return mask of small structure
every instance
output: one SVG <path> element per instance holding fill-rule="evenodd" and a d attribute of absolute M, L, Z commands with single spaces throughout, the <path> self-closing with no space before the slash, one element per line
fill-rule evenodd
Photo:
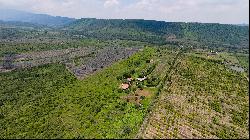
<path fill-rule="evenodd" d="M 124 90 L 129 88 L 129 84 L 125 83 L 122 83 L 120 87 L 121 88 Z"/>
<path fill-rule="evenodd" d="M 127 81 L 130 82 L 134 79 L 132 78 L 127 78 Z"/>
<path fill-rule="evenodd" d="M 211 50 L 208 54 L 207 52 L 207 56 L 213 56 L 218 55 L 218 52 L 213 51 Z"/>
<path fill-rule="evenodd" d="M 143 78 L 137 78 L 138 81 L 143 81 L 148 78 L 144 76 Z"/>
<path fill-rule="evenodd" d="M 171 40 L 176 39 L 176 35 L 174 34 L 170 34 L 172 35 L 167 36 L 167 39 Z"/>

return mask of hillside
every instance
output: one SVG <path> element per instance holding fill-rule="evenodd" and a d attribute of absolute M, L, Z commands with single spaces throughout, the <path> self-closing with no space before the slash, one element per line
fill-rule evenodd
<path fill-rule="evenodd" d="M 210 47 L 214 46 L 218 47 L 218 46 L 222 45 L 226 47 L 247 48 L 250 46 L 248 45 L 249 39 L 249 26 L 240 26 L 223 24 L 199 23 L 189 23 L 173 22 L 169 22 L 149 20 L 144 20 L 128 19 L 124 20 L 120 19 L 90 19 L 85 18 L 76 21 L 66 26 L 62 29 L 71 31 L 72 34 L 82 35 L 102 39 L 110 39 L 115 38 L 131 40 L 137 40 L 144 41 L 157 44 L 162 44 L 172 42 L 182 42 L 196 44 L 208 45 Z"/>
<path fill-rule="evenodd" d="M 209 23 L 195 23 L 173 22 L 168 22 L 151 20 L 129 19 L 121 20 L 123 19 L 105 19 L 85 18 L 77 20 L 71 19 L 60 20 L 55 17 L 50 16 L 50 18 L 45 20 L 34 14 L 36 20 L 42 20 L 42 22 L 38 21 L 25 20 L 20 20 L 17 22 L 1 22 L 0 25 L 2 34 L 0 37 L 6 39 L 13 37 L 25 39 L 29 34 L 22 30 L 24 28 L 33 30 L 31 34 L 35 32 L 37 34 L 42 38 L 47 38 L 47 36 L 52 36 L 70 38 L 95 38 L 101 40 L 113 40 L 117 39 L 139 41 L 158 45 L 171 44 L 188 44 L 198 48 L 208 48 L 220 50 L 224 50 L 227 49 L 233 51 L 237 51 L 237 48 L 241 48 L 245 52 L 249 47 L 249 26 L 242 26 L 225 24 Z M 8 32 L 12 32 L 9 35 Z"/>

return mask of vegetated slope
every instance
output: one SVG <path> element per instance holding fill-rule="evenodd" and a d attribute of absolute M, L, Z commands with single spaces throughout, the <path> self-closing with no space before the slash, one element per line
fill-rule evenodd
<path fill-rule="evenodd" d="M 170 74 L 170 78 L 164 87 L 164 90 L 160 93 L 159 102 L 153 111 L 146 128 L 140 136 L 142 138 L 249 138 L 249 133 L 248 129 L 249 125 L 249 106 L 248 83 L 246 79 L 241 73 L 233 72 L 223 65 L 218 63 L 219 61 L 207 59 L 190 55 L 182 55 L 177 61 L 174 69 Z"/>
<path fill-rule="evenodd" d="M 64 25 L 60 28 L 56 28 L 36 25 L 21 23 L 6 22 L 0 25 L 1 26 L 0 31 L 0 40 L 6 41 L 27 40 L 32 40 L 67 39 L 73 39 L 94 38 L 105 41 L 108 40 L 117 40 L 115 39 L 138 41 L 145 42 L 158 45 L 167 44 L 188 44 L 200 48 L 209 48 L 221 50 L 226 50 L 239 51 L 239 47 L 243 51 L 247 51 L 249 48 L 249 27 L 247 26 L 228 25 L 224 24 L 208 23 L 194 23 L 172 22 L 168 22 L 149 20 L 125 19 L 127 20 L 117 19 L 100 19 L 86 18 L 84 19 L 80 19 Z"/>
<path fill-rule="evenodd" d="M 60 38 L 67 36 L 62 33 L 59 34 L 54 28 L 42 25 L 35 24 L 31 23 L 24 22 L 8 21 L 9 22 L 4 21 L 0 21 L 0 42 L 12 42 L 29 41 L 33 39 L 33 40 L 37 39 L 36 40 L 42 39 L 51 38 L 57 39 L 55 38 L 62 37 Z"/>
<path fill-rule="evenodd" d="M 35 24 L 27 22 L 13 21 L 4 21 L 0 20 L 0 27 L 3 28 L 16 28 L 20 27 L 18 28 L 34 29 L 44 29 L 42 28 L 46 29 L 47 27 L 47 29 L 52 28 L 44 25 Z"/>
<path fill-rule="evenodd" d="M 127 20 L 117 19 L 106 19 L 84 18 L 67 25 L 62 29 L 66 30 L 70 30 L 72 34 L 76 34 L 103 39 L 110 39 L 117 38 L 121 39 L 138 40 L 158 44 L 163 44 L 167 42 L 182 42 L 199 43 L 211 46 L 219 47 L 221 45 L 228 47 L 249 47 L 249 27 L 245 26 L 228 25 L 224 24 L 210 23 L 191 23 L 173 22 L 169 22 L 149 20 L 125 19 Z"/>
<path fill-rule="evenodd" d="M 51 135 L 57 135 L 59 131 L 63 129 L 63 127 L 59 127 L 60 120 L 52 117 L 54 113 L 55 108 L 60 108 L 60 102 L 58 102 L 58 93 L 60 88 L 75 81 L 77 79 L 72 75 L 61 65 L 52 64 L 47 66 L 38 67 L 27 70 L 23 70 L 6 73 L 0 73 L 0 88 L 1 86 L 0 95 L 0 138 L 33 138 L 37 137 L 41 138 L 50 136 Z M 53 131 L 55 129 L 59 130 L 57 132 Z M 50 135 L 46 132 L 46 131 L 50 131 Z"/>
<path fill-rule="evenodd" d="M 133 103 L 127 102 L 120 97 L 128 94 L 119 88 L 121 82 L 117 77 L 123 76 L 126 72 L 133 71 L 138 74 L 147 67 L 147 62 L 153 55 L 155 50 L 147 47 L 144 51 L 134 55 L 130 58 L 119 62 L 81 81 L 77 81 L 63 66 L 57 65 L 48 65 L 27 70 L 15 71 L 8 73 L 0 73 L 1 85 L 4 89 L 0 91 L 0 107 L 1 111 L 0 120 L 0 137 L 3 138 L 132 138 L 137 132 L 150 104 L 150 97 L 146 102 L 142 102 L 142 107 Z"/>
<path fill-rule="evenodd" d="M 249 27 L 243 26 L 244 27 L 239 26 L 222 24 L 204 23 L 187 23 L 182 25 L 184 37 L 184 38 L 189 39 L 196 41 L 214 44 L 226 45 L 230 45 L 238 47 L 249 47 L 248 42 L 249 44 Z M 245 46 L 240 46 L 240 45 L 244 45 Z"/>
<path fill-rule="evenodd" d="M 242 54 L 238 53 L 240 54 L 235 54 L 237 59 L 238 59 L 239 62 L 241 66 L 247 70 L 249 74 L 249 54 Z"/>
<path fill-rule="evenodd" d="M 14 21 L 25 22 L 37 24 L 41 25 L 45 25 L 53 27 L 57 27 L 65 25 L 70 23 L 74 21 L 76 19 L 72 18 L 56 16 L 57 17 L 44 14 L 36 14 L 22 11 L 9 9 L 0 9 L 0 20 L 7 21 Z"/>
<path fill-rule="evenodd" d="M 16 41 L 4 42 L 0 42 L 0 57 L 4 57 L 6 55 L 11 53 L 16 54 L 29 53 L 41 51 L 57 50 L 61 49 L 78 48 L 91 46 L 95 46 L 93 44 L 89 43 L 92 40 L 88 40 L 89 42 L 83 40 L 81 41 L 74 40 L 68 39 L 63 40 L 61 39 L 54 39 L 44 40 L 34 39 L 36 40 L 28 41 L 24 41 L 18 42 L 20 41 L 14 42 Z M 98 45 L 97 41 L 96 43 L 96 47 Z"/>

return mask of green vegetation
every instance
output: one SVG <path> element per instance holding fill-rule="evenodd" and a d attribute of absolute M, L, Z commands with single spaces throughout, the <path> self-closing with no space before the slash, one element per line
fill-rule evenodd
<path fill-rule="evenodd" d="M 249 71 L 249 54 L 236 54 L 236 56 L 241 66 Z"/>
<path fill-rule="evenodd" d="M 234 124 L 244 127 L 245 125 L 246 120 L 247 122 L 249 115 L 248 117 L 249 111 L 247 107 L 248 106 L 246 106 L 240 111 L 233 110 L 231 113 L 233 115 L 232 118 L 233 123 L 236 123 Z"/>
<path fill-rule="evenodd" d="M 215 102 L 210 102 L 209 104 L 211 108 L 217 112 L 221 113 L 222 109 L 221 108 L 221 103 L 217 102 L 219 101 L 213 101 Z"/>
<path fill-rule="evenodd" d="M 97 38 L 103 40 L 111 39 L 134 40 L 139 40 L 143 42 L 146 42 L 160 45 L 168 43 L 175 44 L 181 43 L 190 44 L 194 45 L 198 47 L 204 47 L 220 49 L 227 49 L 235 51 L 238 47 L 241 48 L 248 48 L 249 28 L 245 26 L 244 27 L 240 26 L 220 24 L 192 23 L 172 22 L 168 22 L 148 20 L 126 19 L 128 20 L 114 19 L 109 19 L 107 20 L 90 18 L 85 18 L 76 21 L 64 27 L 64 30 L 69 30 L 70 34 L 77 35 L 83 35 L 89 37 Z"/>
<path fill-rule="evenodd" d="M 157 105 L 153 111 L 148 124 L 141 136 L 144 138 L 183 138 L 187 137 L 192 138 L 248 138 L 248 124 L 249 114 L 248 84 L 247 80 L 243 75 L 233 71 L 227 70 L 228 68 L 224 65 L 210 59 L 206 59 L 205 56 L 201 57 L 194 55 L 188 55 L 182 54 L 176 61 L 172 72 L 168 73 L 170 76 L 164 86 L 165 90 L 161 92 Z M 161 130 L 165 127 L 164 131 Z"/>
<path fill-rule="evenodd" d="M 0 138 L 118 138 L 231 138 L 249 138 L 249 84 L 249 27 L 232 25 L 195 23 L 168 22 L 145 20 L 95 19 L 85 18 L 87 19 L 72 20 L 71 24 L 61 24 L 64 20 L 58 23 L 65 26 L 50 27 L 27 23 L 0 21 L 0 134 Z M 25 69 L 23 65 L 30 67 Z"/>
<path fill-rule="evenodd" d="M 58 39 L 60 40 L 51 41 L 50 43 L 50 41 L 22 42 L 0 42 L 0 57 L 2 57 L 7 53 L 15 53 L 15 54 L 32 52 L 37 51 L 57 50 L 59 49 L 78 48 L 84 47 L 97 48 L 101 48 L 113 46 L 116 47 L 138 47 L 144 46 L 149 44 L 137 41 L 117 40 L 112 40 L 102 41 L 95 39 L 90 39 L 70 40 L 66 40 Z"/>
<path fill-rule="evenodd" d="M 0 93 L 0 101 L 2 104 L 0 107 L 1 116 L 0 121 L 0 138 L 24 138 L 47 137 L 49 136 L 46 130 L 53 129 L 62 129 L 58 127 L 58 122 L 57 118 L 51 118 L 52 114 L 52 111 L 61 106 L 58 100 L 59 96 L 58 95 L 59 89 L 68 84 L 72 83 L 76 81 L 75 77 L 70 74 L 62 65 L 49 65 L 33 68 L 29 70 L 25 70 L 15 71 L 7 73 L 1 73 L 0 76 L 1 83 L 0 84 L 1 88 Z M 50 135 L 54 135 L 58 132 L 52 131 L 51 130 Z"/>
<path fill-rule="evenodd" d="M 237 51 L 242 52 L 248 52 L 249 44 L 249 26 L 241 26 L 221 24 L 209 23 L 193 23 L 173 22 L 169 22 L 148 20 L 126 19 L 128 20 L 116 19 L 103 19 L 85 18 L 83 19 L 76 20 L 64 26 L 59 28 L 46 27 L 40 26 L 30 25 L 26 24 L 23 29 L 23 23 L 16 23 L 14 26 L 7 23 L 0 24 L 0 29 L 2 33 L 0 36 L 0 40 L 8 41 L 25 40 L 41 40 L 74 39 L 93 38 L 98 39 L 103 41 L 110 40 L 118 40 L 116 39 L 125 40 L 145 42 L 152 44 L 158 45 L 169 44 L 188 44 L 200 48 L 213 48 L 219 50 L 227 50 L 233 52 Z"/>
<path fill-rule="evenodd" d="M 124 101 L 119 97 L 128 94 L 124 92 L 118 93 L 120 81 L 116 79 L 113 75 L 121 75 L 126 71 L 135 69 L 136 73 L 143 69 L 146 64 L 146 60 L 151 58 L 154 51 L 151 47 L 144 51 L 137 54 L 127 60 L 119 62 L 108 68 L 96 73 L 96 74 L 81 81 L 78 81 L 65 70 L 63 66 L 55 65 L 51 65 L 14 72 L 1 74 L 1 81 L 6 81 L 0 86 L 5 88 L 1 92 L 1 100 L 3 104 L 1 107 L 1 137 L 4 138 L 132 138 L 136 133 L 140 126 L 147 111 L 150 101 L 144 101 L 141 107 L 137 107 L 135 104 Z M 136 61 L 141 61 L 140 66 L 134 65 Z"/>

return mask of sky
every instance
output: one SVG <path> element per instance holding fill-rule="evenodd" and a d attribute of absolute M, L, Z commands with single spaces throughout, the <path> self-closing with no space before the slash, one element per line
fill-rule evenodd
<path fill-rule="evenodd" d="M 55 16 L 62 16 L 78 18 L 91 18 L 120 19 L 148 19 L 165 21 L 176 22 L 192 22 L 215 23 L 236 24 L 240 24 L 244 23 L 249 24 L 249 0 L 0 0 L 0 9 L 12 9 L 21 10 L 29 12 L 49 14 Z"/>

